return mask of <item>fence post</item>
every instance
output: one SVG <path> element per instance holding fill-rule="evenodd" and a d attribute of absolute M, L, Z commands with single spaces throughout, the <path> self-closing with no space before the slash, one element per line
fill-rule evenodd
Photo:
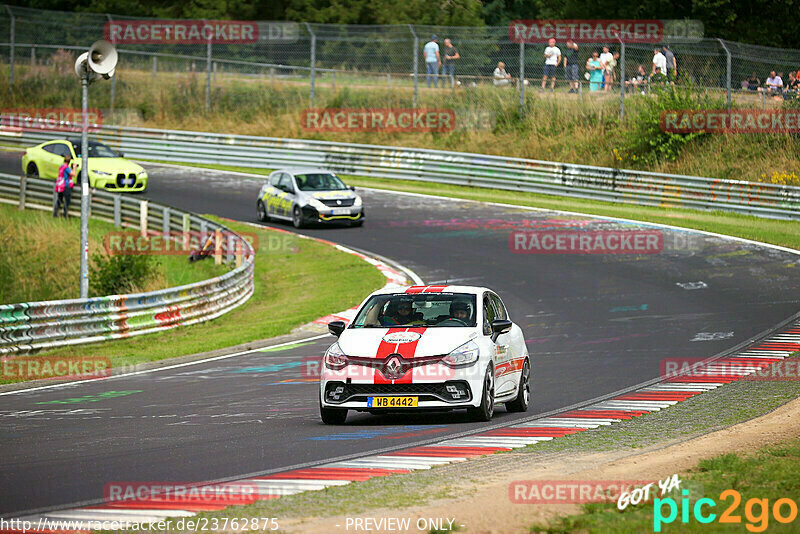
<path fill-rule="evenodd" d="M 184 213 L 182 220 L 183 242 L 183 250 L 188 252 L 190 245 L 190 241 L 191 221 L 189 213 Z M 202 248 L 202 242 L 201 245 Z"/>
<path fill-rule="evenodd" d="M 418 70 L 419 48 L 419 40 L 417 35 L 414 30 L 412 25 L 409 24 L 409 29 L 411 30 L 413 37 L 413 83 L 414 87 L 413 100 L 413 107 L 417 109 L 418 101 Z"/>
<path fill-rule="evenodd" d="M 11 90 L 14 84 L 14 80 L 15 50 L 15 17 L 13 13 L 8 5 L 5 6 L 10 18 L 10 52 L 9 75 L 9 84 Z"/>
<path fill-rule="evenodd" d="M 234 235 L 230 232 L 226 232 L 227 238 L 226 257 L 226 261 L 229 265 L 233 262 L 234 258 Z"/>
<path fill-rule="evenodd" d="M 331 90 L 334 91 L 335 91 L 335 79 L 336 73 L 337 72 L 333 71 L 331 73 Z"/>
<path fill-rule="evenodd" d="M 525 101 L 525 48 L 524 43 L 525 42 L 521 41 L 519 54 L 520 68 L 519 82 L 520 86 L 520 115 L 524 115 Z"/>
<path fill-rule="evenodd" d="M 316 36 L 308 22 L 306 22 L 305 25 L 311 37 L 310 64 L 310 104 L 312 108 L 314 107 L 315 95 L 315 86 L 316 64 Z"/>
<path fill-rule="evenodd" d="M 36 47 L 32 45 L 31 50 L 30 57 L 31 63 L 31 67 L 35 67 L 36 65 Z"/>
<path fill-rule="evenodd" d="M 118 228 L 122 227 L 121 214 L 121 198 L 119 194 L 115 194 L 113 198 L 113 214 L 114 226 Z"/>
<path fill-rule="evenodd" d="M 726 93 L 727 109 L 729 113 L 731 110 L 731 55 L 729 50 L 725 44 L 723 40 L 718 38 L 717 39 L 725 51 L 726 55 Z"/>
<path fill-rule="evenodd" d="M 215 231 L 215 237 L 214 241 L 215 247 L 215 251 L 214 256 L 216 265 L 220 265 L 222 262 L 222 236 L 221 232 L 218 227 Z"/>
<path fill-rule="evenodd" d="M 218 64 L 215 60 L 213 63 L 213 81 L 216 82 L 217 80 L 217 76 Z"/>
<path fill-rule="evenodd" d="M 27 181 L 27 173 L 23 173 L 20 177 L 20 191 L 19 206 L 19 210 L 24 210 L 26 201 Z"/>
<path fill-rule="evenodd" d="M 206 78 L 205 101 L 205 110 L 207 113 L 210 109 L 210 99 L 211 77 L 212 51 L 212 44 L 210 38 L 207 44 L 207 53 Z"/>
<path fill-rule="evenodd" d="M 170 231 L 170 227 L 171 211 L 169 207 L 165 206 L 162 212 L 162 232 L 165 238 L 169 238 Z"/>
<path fill-rule="evenodd" d="M 620 39 L 621 46 L 620 61 L 620 122 L 624 121 L 625 113 L 625 43 Z"/>
<path fill-rule="evenodd" d="M 140 234 L 143 238 L 147 236 L 148 222 L 148 202 L 149 201 L 145 200 L 140 202 Z"/>
<path fill-rule="evenodd" d="M 152 74 L 153 80 L 155 80 L 157 76 L 157 56 L 153 55 L 152 60 Z"/>
<path fill-rule="evenodd" d="M 236 239 L 235 246 L 235 265 L 238 269 L 242 264 L 242 243 L 241 239 Z"/>

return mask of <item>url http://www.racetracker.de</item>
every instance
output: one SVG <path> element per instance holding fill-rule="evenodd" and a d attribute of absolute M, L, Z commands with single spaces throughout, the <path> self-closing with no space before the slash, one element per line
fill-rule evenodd
<path fill-rule="evenodd" d="M 277 518 L 264 517 L 240 518 L 196 518 L 166 519 L 157 521 L 103 520 L 55 520 L 43 517 L 35 521 L 19 519 L 0 519 L 0 532 L 11 531 L 27 533 L 62 531 L 127 530 L 134 531 L 196 531 L 194 532 L 231 530 L 238 531 L 272 531 L 279 530 L 280 526 Z"/>

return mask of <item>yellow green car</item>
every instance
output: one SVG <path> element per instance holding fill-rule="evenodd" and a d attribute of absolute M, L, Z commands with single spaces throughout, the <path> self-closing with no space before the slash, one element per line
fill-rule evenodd
<path fill-rule="evenodd" d="M 89 183 L 91 187 L 118 192 L 142 192 L 147 189 L 148 175 L 143 167 L 124 158 L 122 154 L 116 152 L 104 144 L 94 141 L 89 141 Z M 78 171 L 74 183 L 80 183 L 80 172 L 82 161 L 81 140 L 77 138 L 49 141 L 27 149 L 22 159 L 22 170 L 29 176 L 56 180 L 58 171 L 66 155 L 71 155 Z"/>

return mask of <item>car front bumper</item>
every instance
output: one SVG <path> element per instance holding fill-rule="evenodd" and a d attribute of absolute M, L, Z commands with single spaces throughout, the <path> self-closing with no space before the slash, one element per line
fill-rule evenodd
<path fill-rule="evenodd" d="M 365 214 L 363 207 L 349 209 L 351 213 L 334 215 L 332 212 L 326 213 L 322 213 L 310 206 L 304 206 L 302 211 L 304 222 L 325 224 L 326 223 L 350 223 L 364 220 Z"/>

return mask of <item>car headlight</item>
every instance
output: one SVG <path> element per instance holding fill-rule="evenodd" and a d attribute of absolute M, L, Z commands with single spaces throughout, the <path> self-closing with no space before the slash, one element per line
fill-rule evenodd
<path fill-rule="evenodd" d="M 360 207 L 362 204 L 362 200 L 360 196 L 356 196 L 355 199 L 354 203 L 354 207 Z"/>
<path fill-rule="evenodd" d="M 477 344 L 473 341 L 469 341 L 455 349 L 441 360 L 448 365 L 453 366 L 466 366 L 474 364 L 478 359 L 480 350 Z"/>
<path fill-rule="evenodd" d="M 341 349 L 338 343 L 335 343 L 329 347 L 325 354 L 324 359 L 325 366 L 334 370 L 339 370 L 345 367 L 348 363 L 347 357 Z"/>
<path fill-rule="evenodd" d="M 110 176 L 113 174 L 104 171 L 96 170 L 92 170 L 93 173 L 102 176 Z"/>
<path fill-rule="evenodd" d="M 309 197 L 308 201 L 308 205 L 313 207 L 318 210 L 318 211 L 327 209 L 328 207 L 323 203 L 319 200 L 313 197 Z"/>

